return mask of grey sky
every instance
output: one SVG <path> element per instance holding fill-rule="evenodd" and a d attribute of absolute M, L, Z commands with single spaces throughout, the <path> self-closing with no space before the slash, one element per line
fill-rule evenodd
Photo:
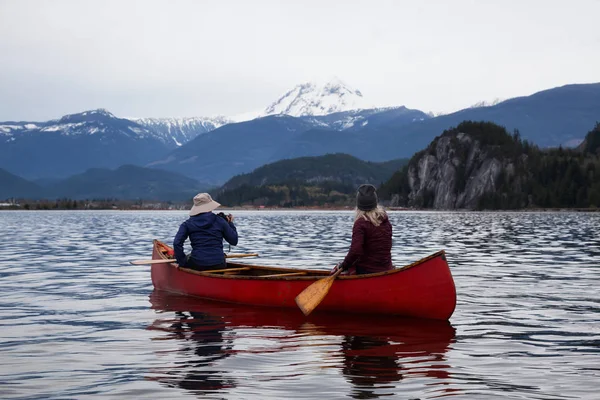
<path fill-rule="evenodd" d="M 427 111 L 454 111 L 479 101 L 519 96 L 570 83 L 600 82 L 600 32 L 597 28 L 600 4 L 598 0 L 542 1 L 520 0 L 474 1 L 325 1 L 126 1 L 54 1 L 0 0 L 0 120 L 44 120 L 93 108 L 105 107 L 118 116 L 187 116 L 232 115 L 263 108 L 288 89 L 304 81 L 336 76 L 363 93 L 365 98 L 378 105 L 402 105 Z"/>

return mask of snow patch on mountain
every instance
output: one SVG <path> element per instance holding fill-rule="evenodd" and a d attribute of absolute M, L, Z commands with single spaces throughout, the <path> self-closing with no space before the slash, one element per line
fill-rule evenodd
<path fill-rule="evenodd" d="M 249 121 L 257 118 L 265 116 L 262 110 L 256 110 L 254 111 L 246 112 L 234 115 L 230 117 L 231 121 L 236 123 L 241 122 Z"/>
<path fill-rule="evenodd" d="M 114 115 L 107 110 L 102 108 L 101 108 L 94 110 L 86 111 L 80 114 L 80 115 L 85 116 L 101 115 L 107 117 L 116 118 Z M 76 115 L 78 114 L 73 114 Z"/>
<path fill-rule="evenodd" d="M 208 130 L 212 130 L 231 122 L 229 118 L 222 116 L 218 116 L 216 117 L 195 117 L 173 118 L 131 118 L 129 119 L 141 125 L 150 127 L 151 126 L 160 126 L 171 133 L 182 129 L 194 129 L 201 127 Z"/>
<path fill-rule="evenodd" d="M 84 121 L 79 123 L 72 123 L 54 124 L 41 128 L 41 132 L 57 132 L 59 131 L 65 135 L 79 134 L 84 133 L 77 129 L 75 129 L 85 125 Z"/>
<path fill-rule="evenodd" d="M 24 126 L 20 125 L 4 124 L 0 126 L 0 134 L 2 134 L 6 136 L 12 136 L 12 132 L 21 130 L 25 129 Z"/>
<path fill-rule="evenodd" d="M 312 82 L 304 83 L 297 86 L 287 92 L 276 101 L 265 109 L 261 116 L 283 114 L 297 117 L 304 116 L 317 116 L 330 114 L 338 112 L 371 108 L 375 108 L 366 102 L 361 92 L 350 87 L 337 78 L 323 84 Z"/>
<path fill-rule="evenodd" d="M 157 135 L 167 140 L 171 141 L 178 147 L 188 142 L 201 134 L 209 132 L 233 121 L 232 119 L 222 116 L 215 117 L 195 117 L 173 118 L 131 118 L 132 121 L 153 131 Z"/>
<path fill-rule="evenodd" d="M 480 101 L 470 106 L 469 108 L 476 108 L 489 107 L 494 106 L 506 100 L 504 99 L 496 98 L 490 101 Z"/>

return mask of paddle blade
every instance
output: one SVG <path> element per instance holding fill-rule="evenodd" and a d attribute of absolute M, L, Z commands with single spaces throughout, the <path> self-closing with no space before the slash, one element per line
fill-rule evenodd
<path fill-rule="evenodd" d="M 340 269 L 333 275 L 315 282 L 302 291 L 295 299 L 296 303 L 306 317 L 319 305 L 328 293 L 334 281 L 341 271 Z"/>

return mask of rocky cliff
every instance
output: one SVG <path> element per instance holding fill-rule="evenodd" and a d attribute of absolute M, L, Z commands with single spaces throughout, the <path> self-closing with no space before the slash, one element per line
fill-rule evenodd
<path fill-rule="evenodd" d="M 405 168 L 398 173 L 380 189 L 384 198 L 390 199 L 389 206 L 403 206 L 439 209 L 472 209 L 479 208 L 482 199 L 491 194 L 495 195 L 507 186 L 519 192 L 528 175 L 526 170 L 527 154 L 523 152 L 524 145 L 516 132 L 512 137 L 503 128 L 490 123 L 464 122 L 454 128 L 446 131 L 435 139 L 426 149 L 416 154 Z M 528 205 L 526 199 L 519 199 L 518 207 L 524 207 Z M 528 146 L 525 141 L 525 151 Z"/>

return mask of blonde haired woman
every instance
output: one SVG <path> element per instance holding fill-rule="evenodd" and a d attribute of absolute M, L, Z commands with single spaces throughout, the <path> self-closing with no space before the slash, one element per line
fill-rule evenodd
<path fill-rule="evenodd" d="M 352 240 L 349 252 L 342 263 L 337 268 L 347 270 L 354 266 L 357 274 L 367 274 L 385 271 L 393 268 L 391 258 L 392 236 L 392 228 L 385 210 L 379 205 L 375 187 L 365 183 L 358 188 L 356 200 L 356 214 L 352 232 Z"/>

